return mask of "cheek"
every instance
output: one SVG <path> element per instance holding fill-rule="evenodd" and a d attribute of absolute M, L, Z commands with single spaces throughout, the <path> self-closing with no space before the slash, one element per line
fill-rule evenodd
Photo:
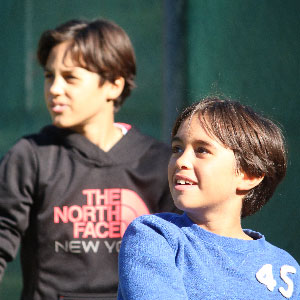
<path fill-rule="evenodd" d="M 223 167 L 218 169 L 218 172 L 215 172 L 215 176 L 210 178 L 214 178 L 214 181 L 218 183 L 217 187 L 219 187 L 220 191 L 234 192 L 235 190 L 235 184 L 237 176 L 236 175 L 235 168 L 234 168 L 232 163 L 230 163 L 230 159 L 228 158 L 227 162 Z M 217 170 L 217 168 L 214 169 Z"/>
<path fill-rule="evenodd" d="M 49 95 L 49 84 L 45 82 L 44 85 L 44 95 L 45 97 Z"/>
<path fill-rule="evenodd" d="M 171 156 L 171 157 L 168 164 L 168 175 L 169 185 L 172 181 L 172 179 L 174 172 L 176 161 L 176 159 L 175 158 Z"/>
<path fill-rule="evenodd" d="M 44 94 L 46 101 L 50 96 L 50 99 L 52 95 L 51 91 L 53 82 L 52 84 L 52 81 L 46 79 L 44 82 Z"/>

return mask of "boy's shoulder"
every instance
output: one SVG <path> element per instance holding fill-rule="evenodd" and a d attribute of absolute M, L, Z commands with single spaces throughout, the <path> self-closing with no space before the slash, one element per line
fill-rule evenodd
<path fill-rule="evenodd" d="M 43 146 L 47 144 L 53 144 L 56 139 L 57 141 L 57 135 L 54 134 L 55 129 L 54 126 L 46 126 L 39 132 L 25 135 L 19 138 L 18 139 L 15 143 L 8 151 L 5 155 L 6 158 L 13 156 L 19 156 L 17 155 L 24 156 L 29 155 L 36 151 L 32 150 L 40 145 L 40 146 Z"/>
<path fill-rule="evenodd" d="M 170 148 L 167 144 L 155 138 L 141 132 L 140 130 L 133 126 L 131 128 L 123 138 L 115 145 L 113 149 L 112 154 L 117 153 L 122 160 L 129 161 L 141 160 L 141 163 L 146 163 L 144 164 L 149 165 L 149 161 L 153 161 L 151 163 L 157 165 L 161 163 L 164 167 L 168 162 L 171 153 Z"/>
<path fill-rule="evenodd" d="M 141 132 L 139 129 L 133 126 L 132 126 L 130 130 L 128 131 L 128 135 L 130 143 L 137 143 L 147 145 L 147 147 L 156 148 L 160 150 L 170 151 L 169 150 L 170 148 L 169 147 L 166 143 L 159 140 L 151 136 Z"/>
<path fill-rule="evenodd" d="M 133 222 L 133 223 L 156 224 L 164 224 L 168 223 L 177 224 L 183 217 L 184 216 L 176 213 L 167 212 L 163 212 L 161 213 L 149 214 L 140 216 L 136 218 Z"/>
<path fill-rule="evenodd" d="M 264 250 L 259 255 L 255 255 L 253 258 L 256 273 L 255 274 L 257 281 L 266 286 L 267 289 L 271 292 L 280 292 L 280 294 L 286 298 L 299 299 L 300 293 L 300 267 L 297 261 L 286 251 L 266 241 Z"/>
<path fill-rule="evenodd" d="M 62 143 L 64 140 L 66 136 L 70 135 L 71 131 L 72 130 L 60 128 L 52 125 L 48 125 L 44 127 L 39 131 L 40 132 L 30 134 L 23 136 L 22 140 L 23 139 L 31 141 L 31 142 L 41 146 L 58 143 Z"/>
<path fill-rule="evenodd" d="M 298 273 L 300 273 L 300 268 L 299 264 L 296 260 L 291 254 L 284 250 L 266 241 L 266 246 L 267 252 L 266 252 L 269 257 L 270 265 L 274 260 L 274 263 L 277 262 L 287 265 L 291 265 L 295 267 L 296 268 Z"/>
<path fill-rule="evenodd" d="M 182 239 L 182 232 L 180 229 L 182 222 L 182 216 L 178 214 L 174 213 L 156 213 L 158 214 L 143 215 L 138 217 L 131 222 L 127 228 L 122 242 L 126 243 L 130 239 L 130 243 L 137 244 L 143 243 L 140 241 L 148 240 L 152 245 L 154 244 L 161 243 L 161 241 L 165 241 L 175 250 Z"/>
<path fill-rule="evenodd" d="M 165 233 L 176 231 L 184 224 L 186 223 L 185 219 L 182 215 L 175 213 L 163 212 L 165 213 L 160 213 L 145 215 L 140 216 L 133 220 L 129 227 L 136 228 L 147 228 L 156 232 Z"/>

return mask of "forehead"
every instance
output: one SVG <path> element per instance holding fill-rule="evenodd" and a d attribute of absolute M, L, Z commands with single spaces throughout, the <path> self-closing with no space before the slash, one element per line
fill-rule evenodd
<path fill-rule="evenodd" d="M 67 41 L 57 45 L 52 48 L 49 54 L 46 65 L 46 68 L 49 68 L 51 66 L 58 66 L 66 68 L 81 67 L 79 63 L 74 60 L 71 55 L 71 53 L 70 46 L 71 42 Z"/>
<path fill-rule="evenodd" d="M 49 53 L 48 59 L 47 60 L 47 64 L 50 64 L 54 62 L 55 61 L 63 61 L 65 56 L 67 55 L 66 51 L 68 47 L 69 43 L 65 42 L 61 43 L 60 43 L 54 46 Z"/>
<path fill-rule="evenodd" d="M 189 117 L 183 121 L 179 127 L 177 132 L 173 139 L 174 140 L 181 140 L 185 143 L 189 143 L 202 142 L 206 143 L 218 148 L 222 148 L 226 149 L 231 150 L 230 148 L 220 141 L 220 139 L 214 134 L 212 129 L 210 126 L 209 120 L 203 118 L 196 113 L 191 117 Z"/>
<path fill-rule="evenodd" d="M 186 138 L 195 138 L 199 136 L 205 137 L 206 136 L 211 139 L 218 139 L 210 133 L 205 122 L 205 120 L 196 113 L 191 116 L 185 119 L 180 125 L 176 134 L 177 137 Z"/>

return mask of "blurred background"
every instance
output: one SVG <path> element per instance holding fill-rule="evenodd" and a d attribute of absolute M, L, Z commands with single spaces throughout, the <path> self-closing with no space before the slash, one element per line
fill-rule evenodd
<path fill-rule="evenodd" d="M 299 127 L 300 115 L 300 1 L 294 0 L 96 0 L 0 0 L 0 89 L 1 93 L 0 144 L 0 155 L 3 156 L 12 145 L 24 134 L 35 132 L 50 122 L 43 100 L 43 73 L 37 63 L 35 55 L 37 43 L 42 32 L 72 18 L 93 19 L 103 17 L 114 21 L 122 27 L 129 35 L 136 51 L 137 61 L 137 87 L 117 116 L 117 120 L 133 124 L 145 133 L 169 143 L 171 125 L 179 110 L 186 105 L 210 94 L 224 95 L 250 105 L 254 108 L 282 124 L 287 140 L 289 151 L 289 163 L 287 176 L 269 203 L 256 215 L 243 220 L 243 227 L 263 232 L 267 240 L 291 253 L 300 262 L 300 206 L 298 202 L 300 191 L 299 179 L 300 161 L 299 151 L 300 145 Z M 9 265 L 0 288 L 0 300 L 18 299 L 22 285 L 19 257 Z"/>

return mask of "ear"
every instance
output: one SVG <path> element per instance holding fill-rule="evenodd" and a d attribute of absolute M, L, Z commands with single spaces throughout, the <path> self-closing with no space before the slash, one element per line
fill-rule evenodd
<path fill-rule="evenodd" d="M 260 184 L 264 178 L 264 175 L 260 176 L 262 177 L 250 176 L 243 171 L 239 171 L 239 175 L 238 173 L 239 178 L 239 182 L 237 186 L 237 191 L 239 192 L 248 191 Z"/>
<path fill-rule="evenodd" d="M 120 96 L 123 91 L 125 83 L 125 79 L 122 77 L 118 77 L 113 83 L 109 82 L 110 86 L 107 96 L 108 96 L 107 98 L 111 100 L 115 100 L 116 99 Z"/>

